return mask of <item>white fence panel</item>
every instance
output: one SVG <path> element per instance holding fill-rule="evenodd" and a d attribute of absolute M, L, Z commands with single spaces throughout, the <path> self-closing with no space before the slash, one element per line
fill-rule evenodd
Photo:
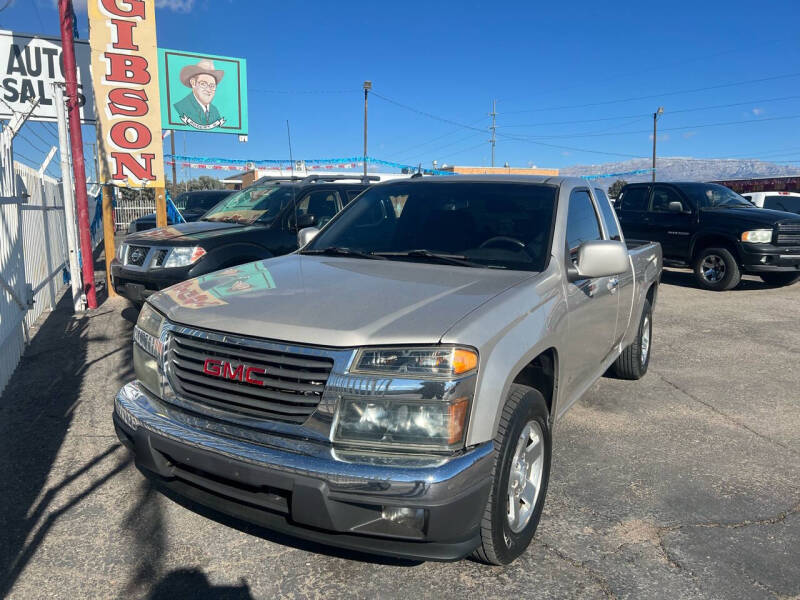
<path fill-rule="evenodd" d="M 121 192 L 117 192 L 114 212 L 115 218 L 115 225 L 117 230 L 127 231 L 129 224 L 133 221 L 149 214 L 155 213 L 156 209 L 155 204 L 155 199 L 151 194 L 149 197 L 141 193 L 132 198 L 124 199 Z"/>
<path fill-rule="evenodd" d="M 63 286 L 63 272 L 68 254 L 66 239 L 63 199 L 59 182 L 48 175 L 40 176 L 35 170 L 15 162 L 16 188 L 22 202 L 17 203 L 7 202 L 2 205 L 2 223 L 0 227 L 0 278 L 5 282 L 0 297 L 0 388 L 1 392 L 13 372 L 24 350 L 28 329 L 43 312 L 54 307 L 57 294 Z"/>

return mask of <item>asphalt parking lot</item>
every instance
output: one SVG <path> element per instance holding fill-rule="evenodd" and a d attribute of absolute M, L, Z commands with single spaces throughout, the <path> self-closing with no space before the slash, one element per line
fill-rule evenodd
<path fill-rule="evenodd" d="M 132 376 L 130 333 L 137 313 L 122 300 L 109 300 L 88 317 L 72 318 L 67 297 L 45 319 L 0 402 L 0 598 L 175 598 L 374 597 L 699 598 L 800 598 L 800 351 L 800 285 L 776 290 L 748 277 L 734 292 L 710 293 L 694 288 L 688 271 L 667 271 L 655 314 L 653 357 L 648 375 L 638 383 L 601 379 L 556 429 L 551 483 L 545 513 L 532 546 L 523 557 L 507 568 L 488 567 L 469 560 L 453 563 L 408 563 L 349 553 L 296 540 L 248 526 L 162 496 L 141 477 L 114 435 L 110 416 L 115 391 Z"/>

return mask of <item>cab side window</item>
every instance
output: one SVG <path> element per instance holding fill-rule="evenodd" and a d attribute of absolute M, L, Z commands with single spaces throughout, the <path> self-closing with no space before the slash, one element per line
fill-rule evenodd
<path fill-rule="evenodd" d="M 570 194 L 567 220 L 566 239 L 567 247 L 571 260 L 577 258 L 577 250 L 582 243 L 589 241 L 603 239 L 597 214 L 590 196 L 588 190 L 575 190 Z"/>
<path fill-rule="evenodd" d="M 628 188 L 624 191 L 620 200 L 621 211 L 646 211 L 649 197 L 649 186 L 638 186 Z"/>
<path fill-rule="evenodd" d="M 650 212 L 673 212 L 668 209 L 671 202 L 676 202 L 680 203 L 683 211 L 689 210 L 686 203 L 676 191 L 668 186 L 656 185 L 654 189 L 650 210 Z"/>
<path fill-rule="evenodd" d="M 296 210 L 298 216 L 307 215 L 311 215 L 315 217 L 315 222 L 314 226 L 320 228 L 326 224 L 338 211 L 338 207 L 337 202 L 338 196 L 337 192 L 330 190 L 314 190 L 301 198 L 297 203 Z"/>
<path fill-rule="evenodd" d="M 600 211 L 606 226 L 608 237 L 612 240 L 621 241 L 621 236 L 612 205 L 605 193 L 601 188 L 595 188 L 595 193 Z"/>

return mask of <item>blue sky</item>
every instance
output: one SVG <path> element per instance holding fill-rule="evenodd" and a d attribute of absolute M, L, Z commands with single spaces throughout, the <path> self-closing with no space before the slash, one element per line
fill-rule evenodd
<path fill-rule="evenodd" d="M 362 151 L 363 80 L 372 79 L 375 95 L 370 96 L 369 155 L 404 163 L 489 164 L 490 101 L 497 99 L 496 164 L 555 166 L 606 162 L 651 154 L 652 111 L 663 105 L 665 112 L 659 123 L 659 156 L 750 157 L 800 164 L 800 4 L 789 0 L 762 3 L 712 0 L 685 2 L 482 2 L 469 0 L 418 3 L 212 0 L 157 0 L 158 42 L 161 47 L 243 57 L 248 60 L 250 142 L 240 144 L 235 136 L 194 133 L 177 135 L 177 151 L 193 155 L 259 159 L 287 157 L 286 120 L 291 122 L 295 158 L 358 156 Z M 57 35 L 58 25 L 54 0 L 17 0 L 0 15 L 0 28 Z M 87 35 L 86 12 L 77 5 L 81 35 Z M 468 129 L 439 119 L 478 128 Z"/>

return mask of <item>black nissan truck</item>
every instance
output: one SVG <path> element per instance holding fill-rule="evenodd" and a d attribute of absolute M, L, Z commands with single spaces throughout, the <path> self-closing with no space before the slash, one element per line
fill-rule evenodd
<path fill-rule="evenodd" d="M 617 205 L 618 216 L 626 238 L 656 241 L 662 245 L 665 266 L 691 267 L 697 283 L 703 289 L 717 291 L 730 290 L 737 286 L 743 273 L 758 275 L 768 285 L 785 286 L 800 280 L 800 218 L 797 214 L 759 208 L 728 188 L 717 184 L 693 182 L 631 183 L 623 187 Z"/>
<path fill-rule="evenodd" d="M 297 232 L 306 227 L 321 228 L 346 205 L 379 178 L 375 176 L 312 175 L 307 177 L 263 177 L 251 186 L 229 196 L 214 206 L 198 220 L 128 235 L 119 246 L 111 265 L 112 285 L 117 293 L 139 306 L 151 294 L 177 283 L 218 270 L 289 253 L 298 248 Z"/>

